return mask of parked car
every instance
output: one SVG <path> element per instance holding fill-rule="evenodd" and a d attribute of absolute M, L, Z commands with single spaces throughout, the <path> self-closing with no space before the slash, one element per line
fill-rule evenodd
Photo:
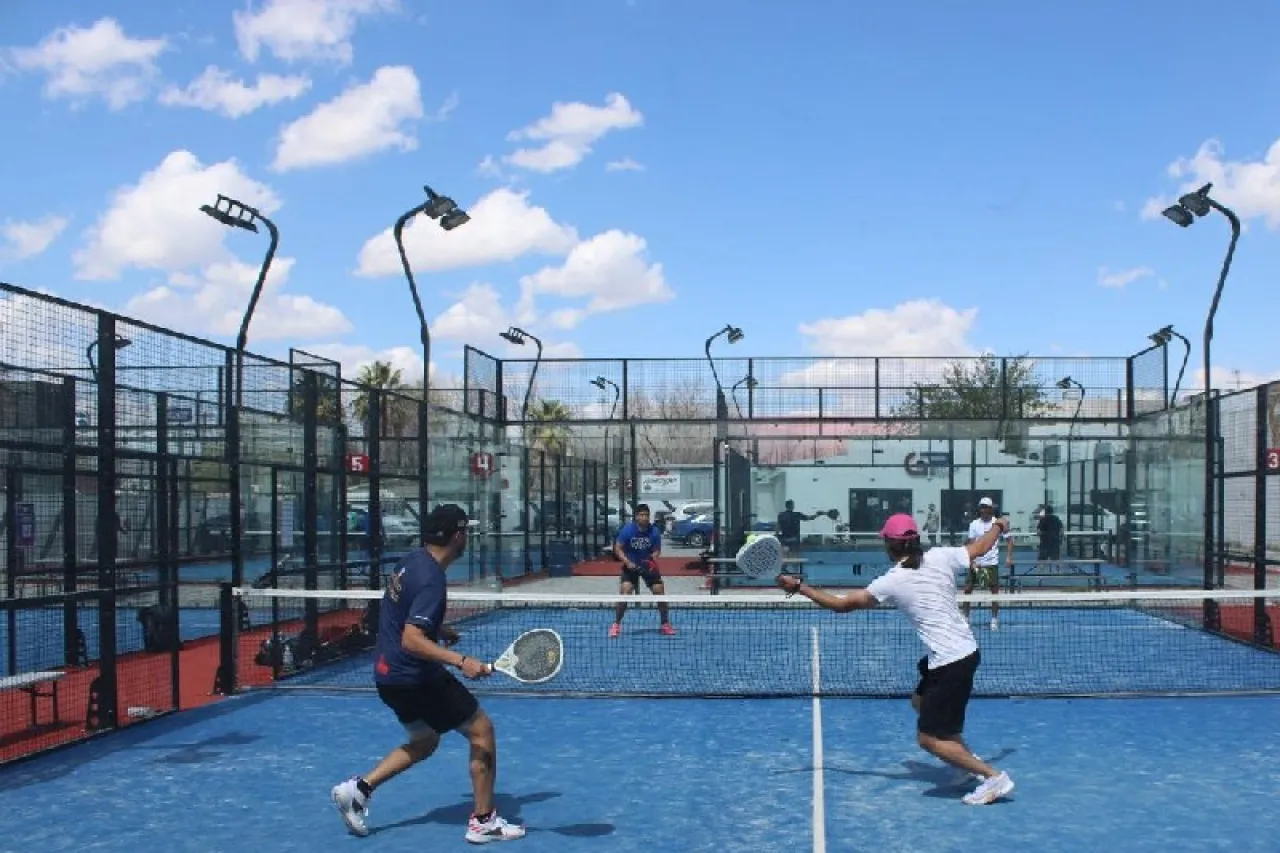
<path fill-rule="evenodd" d="M 674 521 L 669 536 L 674 542 L 693 548 L 705 548 L 714 541 L 714 525 L 713 516 L 708 513 Z"/>

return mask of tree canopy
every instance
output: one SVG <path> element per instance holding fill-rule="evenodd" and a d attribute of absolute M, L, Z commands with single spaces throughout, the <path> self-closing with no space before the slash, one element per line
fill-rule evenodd
<path fill-rule="evenodd" d="M 1050 408 L 1047 393 L 1028 355 L 1000 357 L 989 354 L 976 358 L 948 362 L 936 383 L 917 383 L 907 390 L 904 401 L 895 413 L 900 417 L 940 420 L 1006 420 L 1033 417 Z"/>

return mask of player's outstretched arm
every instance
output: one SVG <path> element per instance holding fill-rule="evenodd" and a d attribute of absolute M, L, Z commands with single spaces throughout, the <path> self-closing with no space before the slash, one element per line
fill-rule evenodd
<path fill-rule="evenodd" d="M 837 595 L 813 588 L 793 576 L 782 574 L 777 579 L 778 586 L 790 594 L 799 593 L 823 608 L 842 613 L 860 609 L 869 609 L 877 606 L 877 600 L 864 589 L 855 590 L 844 596 Z"/>

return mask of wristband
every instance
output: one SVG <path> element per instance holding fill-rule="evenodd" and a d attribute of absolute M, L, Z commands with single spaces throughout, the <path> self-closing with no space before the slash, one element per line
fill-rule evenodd
<path fill-rule="evenodd" d="M 462 655 L 459 661 L 454 667 L 461 670 L 468 656 Z"/>

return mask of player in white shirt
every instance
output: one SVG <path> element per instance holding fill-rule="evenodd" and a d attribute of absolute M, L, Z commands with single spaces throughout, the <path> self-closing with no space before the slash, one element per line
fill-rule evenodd
<path fill-rule="evenodd" d="M 910 700 L 918 714 L 917 741 L 920 747 L 948 764 L 980 778 L 978 787 L 962 799 L 969 805 L 985 805 L 1009 794 L 1015 786 L 1008 774 L 982 761 L 969 750 L 963 738 L 966 711 L 981 656 L 971 628 L 958 606 L 954 573 L 968 567 L 973 560 L 997 545 L 1000 535 L 1009 528 L 1006 520 L 997 520 L 978 540 L 961 547 L 934 547 L 925 552 L 913 517 L 898 513 L 887 520 L 881 532 L 894 567 L 863 589 L 841 596 L 814 589 L 791 575 L 779 575 L 777 584 L 790 594 L 800 593 L 822 607 L 839 612 L 873 608 L 882 603 L 894 605 L 908 617 L 929 653 L 919 663 L 920 681 Z"/>
<path fill-rule="evenodd" d="M 967 567 L 964 591 L 967 595 L 974 591 L 975 585 L 989 589 L 992 594 L 999 593 L 999 541 L 997 540 L 989 549 L 978 554 Z M 994 505 L 991 497 L 982 497 L 979 502 L 979 517 L 973 520 L 969 526 L 967 539 L 971 544 L 976 542 L 990 530 L 996 522 L 994 518 Z M 1006 531 L 1002 538 L 1008 543 L 1007 563 L 1010 567 L 1014 565 L 1014 540 Z M 992 615 L 990 626 L 992 630 L 998 630 L 999 603 L 992 602 L 991 607 Z M 966 620 L 969 616 L 970 606 L 967 602 L 960 607 Z"/>

